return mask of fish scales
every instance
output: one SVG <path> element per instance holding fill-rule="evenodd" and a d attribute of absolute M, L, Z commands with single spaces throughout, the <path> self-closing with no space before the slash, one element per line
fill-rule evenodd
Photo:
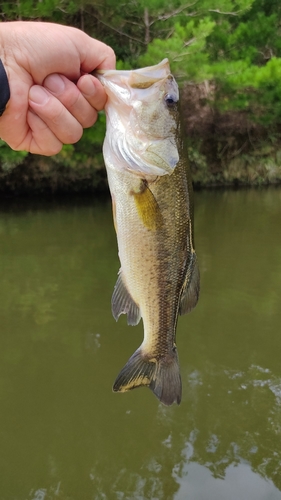
<path fill-rule="evenodd" d="M 113 214 L 121 266 L 112 299 L 112 311 L 116 319 L 122 314 L 127 314 L 128 324 L 135 325 L 142 317 L 144 328 L 144 339 L 142 344 L 131 357 L 118 376 L 113 387 L 113 391 L 122 392 L 141 386 L 148 386 L 163 404 L 169 405 L 181 401 L 181 380 L 175 339 L 178 315 L 188 312 L 196 305 L 199 293 L 199 274 L 193 239 L 193 214 L 191 180 L 181 138 L 178 104 L 178 93 L 175 81 L 170 73 L 168 61 L 164 60 L 160 65 L 135 71 L 107 71 L 98 75 L 108 94 L 106 109 L 107 119 L 107 131 L 104 147 L 104 153 L 109 185 L 113 203 Z M 124 115 L 119 121 L 117 108 L 121 106 L 119 113 Z"/>

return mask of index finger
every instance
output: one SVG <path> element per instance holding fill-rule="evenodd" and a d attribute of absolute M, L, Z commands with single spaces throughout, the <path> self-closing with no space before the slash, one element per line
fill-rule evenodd
<path fill-rule="evenodd" d="M 105 47 L 103 54 L 102 53 L 103 57 L 101 63 L 94 69 L 115 69 L 116 67 L 116 56 L 113 50 L 110 46 L 103 44 Z"/>
<path fill-rule="evenodd" d="M 77 83 L 77 86 L 80 91 L 87 100 L 97 111 L 101 111 L 103 109 L 106 102 L 107 98 L 106 94 L 102 85 L 93 75 L 88 74 L 81 76 Z"/>
<path fill-rule="evenodd" d="M 81 61 L 81 70 L 86 73 L 90 73 L 96 69 L 115 69 L 116 65 L 116 57 L 114 52 L 112 48 L 104 43 L 89 36 L 82 32 L 79 32 L 87 37 L 87 42 L 84 46 L 85 54 L 84 52 L 84 57 Z M 81 52 L 81 45 L 78 46 Z"/>

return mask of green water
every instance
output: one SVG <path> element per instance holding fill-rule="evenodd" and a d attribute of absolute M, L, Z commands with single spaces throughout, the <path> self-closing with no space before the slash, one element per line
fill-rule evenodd
<path fill-rule="evenodd" d="M 163 407 L 148 389 L 144 388 L 125 394 L 112 394 L 111 387 L 116 375 L 142 340 L 142 326 L 128 328 L 124 316 L 116 324 L 110 312 L 110 300 L 118 269 L 118 258 L 109 202 L 78 201 L 33 203 L 5 200 L 0 207 L 0 500 L 101 500 L 105 499 L 210 500 L 281 500 L 281 189 L 196 192 L 196 243 L 201 271 L 201 296 L 197 308 L 189 315 L 179 319 L 177 338 L 183 383 L 183 399 L 180 406 Z"/>

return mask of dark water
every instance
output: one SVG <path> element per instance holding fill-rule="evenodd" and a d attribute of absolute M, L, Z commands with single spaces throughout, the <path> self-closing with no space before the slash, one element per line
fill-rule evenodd
<path fill-rule="evenodd" d="M 281 189 L 262 190 L 224 191 L 196 193 L 196 242 L 201 270 L 202 294 L 196 310 L 178 321 L 178 343 L 183 383 L 183 400 L 181 406 L 163 407 L 148 389 L 135 390 L 127 394 L 112 394 L 111 385 L 123 364 L 141 342 L 142 326 L 128 327 L 123 316 L 116 325 L 110 313 L 110 300 L 118 269 L 117 252 L 109 202 L 24 204 L 6 201 L 0 209 L 0 500 L 101 500 L 105 499 L 244 500 L 281 500 Z"/>

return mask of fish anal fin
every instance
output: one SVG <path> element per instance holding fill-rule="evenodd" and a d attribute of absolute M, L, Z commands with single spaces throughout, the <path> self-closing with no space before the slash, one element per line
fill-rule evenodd
<path fill-rule="evenodd" d="M 181 400 L 181 379 L 177 353 L 175 348 L 171 354 L 162 359 L 150 358 L 142 353 L 141 347 L 132 356 L 116 378 L 113 388 L 113 392 L 126 392 L 135 388 L 143 386 L 149 387 L 162 404 L 169 406 L 175 403 L 179 404 Z"/>
<path fill-rule="evenodd" d="M 179 311 L 179 314 L 182 315 L 189 313 L 196 305 L 199 297 L 200 287 L 200 276 L 198 264 L 195 252 L 193 250 L 192 253 L 191 260 L 187 272 L 184 285 L 181 296 Z"/>
<path fill-rule="evenodd" d="M 125 284 L 123 279 L 121 270 L 120 270 L 115 287 L 113 293 L 111 302 L 113 318 L 114 317 L 116 322 L 121 314 L 127 314 L 127 324 L 133 326 L 138 324 L 141 318 L 140 310 L 138 306 L 134 301 L 128 291 Z"/>
<path fill-rule="evenodd" d="M 131 193 L 134 197 L 135 202 L 139 217 L 143 223 L 147 228 L 151 230 L 155 230 L 161 227 L 163 223 L 163 218 L 158 204 L 154 196 L 147 183 L 142 180 L 138 191 L 135 190 Z"/>

